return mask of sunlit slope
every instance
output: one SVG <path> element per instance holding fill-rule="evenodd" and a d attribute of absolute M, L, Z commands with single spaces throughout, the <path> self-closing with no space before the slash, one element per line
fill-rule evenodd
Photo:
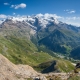
<path fill-rule="evenodd" d="M 18 38 L 11 36 L 7 36 L 4 38 L 5 37 L 0 37 L 0 53 L 7 57 L 8 59 L 14 63 L 19 64 L 21 63 L 22 64 L 36 65 L 37 64 L 43 62 L 47 60 L 52 59 L 52 58 L 49 54 L 42 52 L 38 52 L 38 49 L 36 47 L 31 41 L 20 38 Z"/>

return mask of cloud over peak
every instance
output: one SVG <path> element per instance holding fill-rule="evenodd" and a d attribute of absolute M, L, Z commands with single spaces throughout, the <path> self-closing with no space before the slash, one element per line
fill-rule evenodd
<path fill-rule="evenodd" d="M 64 17 L 59 16 L 56 14 L 51 14 L 47 13 L 43 14 L 39 13 L 41 14 L 37 14 L 36 16 L 41 17 L 43 17 L 47 19 L 48 18 L 53 17 L 57 19 L 62 18 Z"/>
<path fill-rule="evenodd" d="M 0 14 L 0 18 L 7 18 L 7 16 L 3 14 Z"/>
<path fill-rule="evenodd" d="M 22 4 L 15 5 L 11 5 L 11 8 L 17 9 L 22 8 L 26 8 L 27 5 L 24 3 L 20 3 Z"/>
<path fill-rule="evenodd" d="M 47 24 L 47 21 L 53 19 L 54 19 L 57 24 L 60 20 L 61 21 L 65 23 L 77 26 L 80 26 L 80 16 L 67 17 L 56 15 L 58 14 L 48 14 L 50 13 L 41 14 L 41 13 L 39 14 L 34 15 L 35 16 L 39 18 L 40 20 L 41 18 L 41 22 L 44 18 L 44 22 L 43 23 Z M 0 20 L 3 20 L 7 18 L 19 21 L 28 20 L 33 20 L 32 17 L 33 19 L 33 15 L 31 16 L 25 15 L 17 15 L 17 13 L 13 12 L 13 15 L 10 15 L 0 14 Z M 46 23 L 45 21 L 46 19 Z M 58 19 L 58 20 L 57 21 L 57 19 Z"/>

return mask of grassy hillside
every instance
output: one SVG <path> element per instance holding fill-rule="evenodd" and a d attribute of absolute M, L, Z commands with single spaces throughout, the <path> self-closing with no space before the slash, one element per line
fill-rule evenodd
<path fill-rule="evenodd" d="M 35 69 L 42 72 L 43 73 L 56 72 L 69 72 L 73 70 L 74 70 L 74 66 L 72 65 L 70 61 L 62 59 L 56 58 L 51 61 L 48 61 L 40 64 L 34 67 Z"/>
<path fill-rule="evenodd" d="M 68 72 L 74 70 L 74 66 L 72 65 L 70 61 L 61 59 L 57 61 L 59 62 L 57 63 L 58 67 L 59 68 L 61 72 Z"/>
<path fill-rule="evenodd" d="M 49 55 L 49 53 L 39 50 L 41 51 L 39 51 L 35 45 L 29 40 L 26 40 L 21 38 L 17 38 L 13 36 L 8 36 L 4 37 L 0 36 L 0 53 L 7 57 L 9 60 L 16 64 L 27 64 L 32 66 L 36 66 L 42 63 L 48 61 L 56 60 L 57 62 L 57 66 L 56 64 L 58 70 L 66 72 L 66 68 L 68 68 L 67 72 L 68 71 L 69 71 L 73 69 L 73 67 L 71 63 L 71 62 L 61 59 L 55 57 L 55 58 Z M 38 69 L 40 69 L 40 71 L 44 69 L 45 68 L 39 68 L 41 67 L 37 68 Z M 42 65 L 44 66 L 45 64 L 45 63 Z M 48 62 L 49 64 L 51 63 L 49 62 Z M 46 67 L 50 66 L 46 64 L 48 66 Z"/>
<path fill-rule="evenodd" d="M 16 64 L 21 64 L 19 63 L 23 64 L 36 65 L 37 65 L 37 64 L 45 61 L 51 59 L 53 59 L 50 55 L 44 52 L 38 52 L 37 48 L 36 47 L 32 42 L 21 38 L 17 38 L 13 36 L 7 36 L 4 38 L 5 37 L 0 37 L 0 53 L 7 57 L 9 60 Z"/>

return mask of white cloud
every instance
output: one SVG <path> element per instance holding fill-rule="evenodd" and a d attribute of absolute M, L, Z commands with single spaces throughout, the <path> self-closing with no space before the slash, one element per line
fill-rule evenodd
<path fill-rule="evenodd" d="M 79 17 L 73 16 L 75 17 L 66 17 L 67 20 L 80 20 L 80 17 Z"/>
<path fill-rule="evenodd" d="M 4 5 L 11 5 L 8 3 L 4 3 Z"/>
<path fill-rule="evenodd" d="M 78 22 L 70 21 L 66 21 L 67 24 L 70 24 L 75 26 L 80 27 L 80 23 Z"/>
<path fill-rule="evenodd" d="M 11 8 L 14 8 L 15 6 L 16 5 L 11 5 Z"/>
<path fill-rule="evenodd" d="M 27 5 L 24 3 L 20 3 L 22 4 L 15 5 L 11 5 L 11 8 L 17 9 L 22 8 L 26 8 Z"/>
<path fill-rule="evenodd" d="M 35 16 L 42 17 L 43 17 L 43 14 L 40 13 Z"/>
<path fill-rule="evenodd" d="M 77 12 L 74 10 L 67 12 L 71 14 Z"/>
<path fill-rule="evenodd" d="M 0 14 L 0 18 L 7 18 L 7 16 L 3 14 Z"/>
<path fill-rule="evenodd" d="M 63 10 L 66 12 L 71 14 L 77 12 L 75 10 L 71 10 L 67 9 L 68 10 Z"/>
<path fill-rule="evenodd" d="M 55 23 L 59 23 L 57 19 L 63 18 L 64 17 L 58 16 L 57 14 L 49 14 L 49 13 L 41 14 L 41 13 L 36 15 L 36 17 L 39 17 L 40 18 L 40 22 L 43 22 L 41 23 L 43 25 L 45 26 L 46 24 L 48 24 L 48 21 L 51 21 L 52 20 L 52 21 L 55 21 Z M 53 19 L 50 19 L 53 18 Z M 43 23 L 43 24 L 42 23 Z"/>
<path fill-rule="evenodd" d="M 13 13 L 14 16 L 16 13 Z"/>
<path fill-rule="evenodd" d="M 63 10 L 65 11 L 69 11 L 68 8 L 67 10 Z"/>
<path fill-rule="evenodd" d="M 64 19 L 58 19 L 61 21 L 65 23 L 77 26 L 80 26 L 80 17 L 72 16 L 74 17 L 64 17 Z"/>
<path fill-rule="evenodd" d="M 64 17 L 59 16 L 56 14 L 51 14 L 47 13 L 43 14 L 40 13 L 40 14 L 35 15 L 38 17 L 44 17 L 46 19 L 52 17 L 57 18 L 55 19 L 62 18 Z"/>
<path fill-rule="evenodd" d="M 64 22 L 65 23 L 77 26 L 80 26 L 80 16 L 76 17 L 78 16 L 68 17 L 60 16 L 56 14 L 48 14 L 50 13 L 43 14 L 39 13 L 41 14 L 37 14 L 36 16 L 42 18 L 43 19 L 44 17 L 44 22 L 45 20 L 45 19 L 50 20 L 51 16 L 52 17 L 57 21 L 55 22 L 58 22 L 57 19 L 60 21 Z M 13 17 L 14 22 L 16 20 L 20 21 L 24 20 L 30 20 L 34 21 L 31 17 L 31 16 L 26 17 L 28 16 L 26 15 L 21 15 L 23 16 L 19 15 L 14 15 L 17 13 L 13 13 L 13 16 L 2 14 L 0 14 L 0 19 L 12 18 Z M 48 24 L 46 22 L 45 21 L 44 23 Z M 42 19 L 41 21 L 43 21 Z M 28 18 L 29 19 L 27 19 L 27 18 Z"/>

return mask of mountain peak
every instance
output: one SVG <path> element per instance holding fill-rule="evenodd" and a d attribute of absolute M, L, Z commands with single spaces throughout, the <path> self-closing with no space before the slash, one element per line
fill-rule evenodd
<path fill-rule="evenodd" d="M 47 14 L 40 14 L 42 13 L 38 14 L 37 13 L 36 17 L 44 19 L 44 20 L 53 21 L 56 23 L 60 23 L 59 22 L 55 16 L 54 14 L 50 14 L 46 13 Z"/>
<path fill-rule="evenodd" d="M 54 14 L 50 14 L 46 13 L 47 14 L 41 14 L 40 12 L 40 14 L 29 16 L 13 16 L 6 19 L 6 22 L 8 20 L 12 20 L 15 24 L 18 20 L 20 22 L 24 22 L 22 21 L 26 22 L 31 25 L 35 27 L 36 27 L 36 23 L 38 26 L 39 27 L 44 28 L 48 27 L 46 26 L 52 23 L 58 24 L 59 22 L 55 16 Z M 1 24 L 5 21 L 3 20 L 4 21 L 0 21 L 0 25 Z"/>

